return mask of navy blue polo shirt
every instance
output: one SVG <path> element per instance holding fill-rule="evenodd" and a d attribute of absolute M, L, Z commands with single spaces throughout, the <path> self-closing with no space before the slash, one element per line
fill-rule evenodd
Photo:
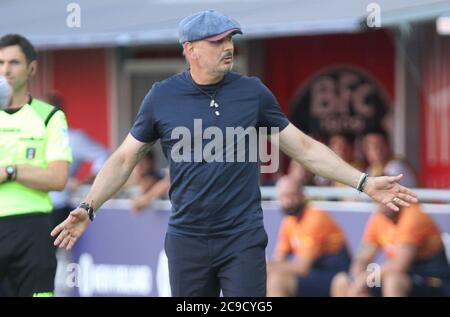
<path fill-rule="evenodd" d="M 155 83 L 143 101 L 135 122 L 131 130 L 133 137 L 142 142 L 149 143 L 160 139 L 163 151 L 169 163 L 171 183 L 169 194 L 172 205 L 172 210 L 169 222 L 168 233 L 195 236 L 222 236 L 263 226 L 260 191 L 259 187 L 260 165 L 250 154 L 250 137 L 244 137 L 245 158 L 238 159 L 239 152 L 230 157 L 230 149 L 238 150 L 237 136 L 234 143 L 227 143 L 227 128 L 239 128 L 258 131 L 265 126 L 270 134 L 270 127 L 282 130 L 290 123 L 282 112 L 274 95 L 257 78 L 243 76 L 233 72 L 227 73 L 222 81 L 216 84 L 196 86 L 191 79 L 189 72 L 185 71 L 160 82 Z M 223 160 L 208 158 L 207 153 L 212 153 L 218 157 L 223 156 Z M 218 107 L 211 107 L 211 98 L 214 94 Z M 180 144 L 191 145 L 180 148 Z M 211 146 L 213 138 L 217 143 Z M 175 158 L 174 153 L 180 154 Z"/>

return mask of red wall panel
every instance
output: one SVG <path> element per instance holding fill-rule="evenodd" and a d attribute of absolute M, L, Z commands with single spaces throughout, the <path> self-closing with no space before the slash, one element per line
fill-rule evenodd
<path fill-rule="evenodd" d="M 294 37 L 271 39 L 266 41 L 266 59 L 265 82 L 274 93 L 282 107 L 286 112 L 289 103 L 299 88 L 303 85 L 315 74 L 325 68 L 335 65 L 348 65 L 359 68 L 366 72 L 379 82 L 386 93 L 387 97 L 393 100 L 395 89 L 394 85 L 395 59 L 395 52 L 393 44 L 388 34 L 383 31 L 373 31 L 368 33 Z"/>
<path fill-rule="evenodd" d="M 318 73 L 327 68 L 334 66 L 347 65 L 361 70 L 376 81 L 391 105 L 395 96 L 395 48 L 389 34 L 382 30 L 378 30 L 364 33 L 290 37 L 269 39 L 265 43 L 266 55 L 265 68 L 265 82 L 275 95 L 285 113 L 291 116 L 290 104 L 304 85 Z M 286 169 L 288 160 L 284 156 L 283 162 Z"/>
<path fill-rule="evenodd" d="M 450 188 L 450 74 L 450 42 L 446 38 L 436 35 L 434 30 L 428 30 L 425 42 L 422 47 L 428 47 L 424 51 L 424 55 L 422 67 L 423 82 L 421 86 L 422 90 L 421 129 L 421 160 L 422 170 L 421 176 L 425 186 L 437 188 Z"/>
<path fill-rule="evenodd" d="M 106 51 L 103 49 L 84 49 L 82 50 L 62 50 L 53 52 L 53 81 L 54 89 L 60 92 L 64 99 L 64 106 L 68 121 L 71 127 L 84 129 L 90 136 L 108 146 L 109 144 L 109 118 L 108 89 L 107 68 Z"/>

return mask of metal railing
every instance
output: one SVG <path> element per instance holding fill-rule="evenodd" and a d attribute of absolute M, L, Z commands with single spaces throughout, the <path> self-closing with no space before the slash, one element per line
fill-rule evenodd
<path fill-rule="evenodd" d="M 304 193 L 306 198 L 319 207 L 325 210 L 330 210 L 350 212 L 373 212 L 376 208 L 376 204 L 366 195 L 358 192 L 354 189 L 349 187 L 326 187 L 304 186 Z M 417 193 L 420 202 L 425 211 L 440 214 L 450 214 L 450 190 L 444 189 L 431 189 L 417 188 L 412 190 Z M 263 207 L 278 204 L 277 191 L 275 186 L 261 186 L 262 203 Z M 114 207 L 116 209 L 125 209 L 129 210 L 131 206 L 129 199 L 120 198 L 110 200 L 103 205 L 108 208 Z M 166 200 L 158 200 L 153 202 L 150 209 L 166 210 L 170 210 L 171 206 L 170 201 Z M 74 205 L 78 204 L 85 195 L 89 189 L 89 186 L 82 186 L 73 197 Z"/>

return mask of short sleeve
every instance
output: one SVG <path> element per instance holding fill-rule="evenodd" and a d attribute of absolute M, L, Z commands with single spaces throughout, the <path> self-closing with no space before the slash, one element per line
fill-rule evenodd
<path fill-rule="evenodd" d="M 384 175 L 394 175 L 403 174 L 402 179 L 398 182 L 402 185 L 406 187 L 412 188 L 417 186 L 417 182 L 415 173 L 409 165 L 404 160 L 398 159 L 394 159 L 387 163 L 384 169 Z"/>
<path fill-rule="evenodd" d="M 278 128 L 280 133 L 289 123 L 289 121 L 281 110 L 278 102 L 272 92 L 258 79 L 258 83 L 260 86 L 259 92 L 260 98 L 260 107 L 259 116 L 258 127 L 266 127 L 269 135 L 271 131 L 270 128 Z"/>
<path fill-rule="evenodd" d="M 74 130 L 70 129 L 69 132 L 70 143 L 72 147 L 74 158 L 79 160 L 92 162 L 91 170 L 93 174 L 97 174 L 100 170 L 107 159 L 109 154 L 108 150 L 101 144 L 93 139 L 82 130 Z"/>
<path fill-rule="evenodd" d="M 365 230 L 363 236 L 363 242 L 376 245 L 379 246 L 378 236 L 377 232 L 378 230 L 379 216 L 378 212 L 371 216 L 366 225 Z"/>
<path fill-rule="evenodd" d="M 301 246 L 301 247 L 298 252 L 298 255 L 307 259 L 314 260 L 321 256 L 321 252 L 322 254 L 321 246 L 320 242 L 317 242 L 316 236 L 308 234 L 306 234 L 302 237 Z"/>
<path fill-rule="evenodd" d="M 289 242 L 288 223 L 286 217 L 281 224 L 277 242 L 276 247 L 276 252 L 280 254 L 288 254 L 292 252 L 291 247 Z"/>
<path fill-rule="evenodd" d="M 130 132 L 134 138 L 142 142 L 146 143 L 150 143 L 155 141 L 160 138 L 155 125 L 154 109 L 156 105 L 156 92 L 158 87 L 155 83 L 149 92 L 143 100 L 138 113 L 136 119 Z"/>
<path fill-rule="evenodd" d="M 69 143 L 68 129 L 66 117 L 62 111 L 57 111 L 52 117 L 48 123 L 47 130 L 47 139 L 45 155 L 46 161 L 49 162 L 60 160 L 72 162 L 72 152 Z"/>
<path fill-rule="evenodd" d="M 328 220 L 320 213 L 312 213 L 314 214 L 309 214 L 309 218 L 302 231 L 301 238 L 301 246 L 299 249 L 299 255 L 310 260 L 314 260 L 321 256 L 323 252 L 323 244 L 326 239 L 327 233 L 327 227 Z"/>
<path fill-rule="evenodd" d="M 401 243 L 412 244 L 418 246 L 422 245 L 427 238 L 433 230 L 433 225 L 430 219 L 426 215 L 422 215 L 415 211 L 411 208 L 401 211 L 404 213 L 410 213 L 409 215 L 407 214 L 401 216 L 406 218 L 400 220 L 399 222 L 396 240 L 397 243 Z"/>

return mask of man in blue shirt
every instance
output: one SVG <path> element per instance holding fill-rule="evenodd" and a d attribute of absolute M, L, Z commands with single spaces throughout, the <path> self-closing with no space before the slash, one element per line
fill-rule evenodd
<path fill-rule="evenodd" d="M 252 131 L 269 131 L 268 138 L 284 152 L 315 173 L 357 188 L 376 200 L 394 209 L 416 201 L 415 194 L 396 183 L 402 176 L 372 178 L 348 165 L 325 146 L 307 136 L 290 123 L 282 112 L 273 94 L 256 78 L 243 76 L 232 72 L 234 46 L 231 37 L 242 32 L 238 23 L 216 11 L 211 10 L 197 13 L 182 20 L 179 27 L 183 53 L 190 65 L 189 69 L 154 85 L 144 99 L 140 111 L 128 137 L 104 165 L 85 200 L 66 220 L 55 228 L 51 235 L 56 236 L 55 245 L 69 250 L 88 226 L 94 212 L 122 186 L 137 163 L 158 138 L 170 165 L 171 188 L 169 195 L 173 206 L 165 242 L 165 247 L 168 258 L 172 296 L 219 296 L 221 289 L 224 296 L 266 296 L 266 272 L 265 251 L 267 236 L 263 227 L 260 190 L 258 185 L 260 165 L 253 155 Z M 231 134 L 240 128 L 242 133 Z"/>

